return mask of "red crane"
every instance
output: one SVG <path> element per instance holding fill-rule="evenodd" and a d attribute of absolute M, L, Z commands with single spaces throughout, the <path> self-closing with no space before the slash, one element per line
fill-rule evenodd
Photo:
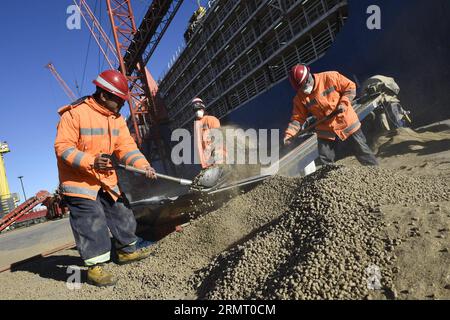
<path fill-rule="evenodd" d="M 70 88 L 56 70 L 56 69 L 52 63 L 50 61 L 45 67 L 49 69 L 60 85 L 62 87 L 64 91 L 71 101 L 75 101 L 77 98 L 76 96 Z"/>
<path fill-rule="evenodd" d="M 145 66 L 183 1 L 165 0 L 154 0 L 150 6 L 139 28 L 137 28 L 130 0 L 106 0 L 108 12 L 111 24 L 115 50 L 110 49 L 112 45 L 107 35 L 93 14 L 85 0 L 79 0 L 78 6 L 82 15 L 97 43 L 100 47 L 107 46 L 101 50 L 108 62 L 112 60 L 108 54 L 114 51 L 118 69 L 129 79 L 131 97 L 128 102 L 130 110 L 132 125 L 136 142 L 141 148 L 143 141 L 148 139 L 154 142 L 157 152 L 151 151 L 151 159 L 155 160 L 154 154 L 158 154 L 164 165 L 167 158 L 159 130 L 160 121 L 164 121 L 167 117 L 165 109 L 157 97 L 158 86 L 148 70 Z"/>

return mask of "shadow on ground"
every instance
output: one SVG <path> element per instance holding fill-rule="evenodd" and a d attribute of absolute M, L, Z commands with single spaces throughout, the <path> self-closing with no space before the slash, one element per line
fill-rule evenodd
<path fill-rule="evenodd" d="M 52 255 L 54 256 L 42 257 L 36 258 L 31 261 L 18 263 L 11 266 L 11 272 L 24 271 L 32 273 L 37 275 L 43 278 L 66 282 L 69 277 L 75 272 L 68 267 L 83 267 L 83 263 L 82 259 L 78 256 L 62 255 Z M 85 283 L 86 279 L 83 279 L 83 272 L 81 272 L 81 281 Z"/>
<path fill-rule="evenodd" d="M 420 156 L 428 155 L 442 152 L 450 150 L 450 139 L 442 139 L 444 140 L 422 142 L 416 141 L 404 141 L 396 144 L 390 145 L 384 145 L 380 146 L 380 150 L 378 155 L 384 157 L 388 157 L 396 155 L 400 155 L 414 153 Z"/>

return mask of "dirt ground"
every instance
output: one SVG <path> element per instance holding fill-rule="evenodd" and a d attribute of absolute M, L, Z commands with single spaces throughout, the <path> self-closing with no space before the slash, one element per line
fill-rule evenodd
<path fill-rule="evenodd" d="M 450 120 L 419 130 L 402 129 L 381 136 L 376 147 L 382 168 L 362 168 L 353 157 L 341 160 L 338 167 L 324 168 L 304 179 L 296 178 L 274 177 L 248 193 L 233 198 L 223 207 L 195 220 L 180 233 L 173 233 L 150 248 L 152 256 L 145 260 L 131 265 L 121 266 L 111 263 L 106 266 L 121 279 L 115 287 L 100 289 L 84 284 L 84 272 L 80 289 L 68 288 L 66 281 L 73 273 L 67 267 L 83 265 L 76 250 L 67 250 L 0 274 L 0 299 L 283 299 L 450 299 L 450 188 L 448 183 L 450 175 Z"/>

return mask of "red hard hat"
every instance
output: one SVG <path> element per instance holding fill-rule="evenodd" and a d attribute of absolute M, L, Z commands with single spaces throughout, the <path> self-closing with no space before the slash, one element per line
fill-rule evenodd
<path fill-rule="evenodd" d="M 194 111 L 202 109 L 206 109 L 206 107 L 204 101 L 200 98 L 196 97 L 191 101 L 191 105 Z"/>
<path fill-rule="evenodd" d="M 108 70 L 101 73 L 93 82 L 97 86 L 119 97 L 124 100 L 129 100 L 129 94 L 128 83 L 127 79 L 123 74 L 118 71 L 114 70 Z"/>
<path fill-rule="evenodd" d="M 295 91 L 298 91 L 305 83 L 308 79 L 310 72 L 310 68 L 304 65 L 295 65 L 291 70 L 289 74 L 289 80 L 291 84 Z"/>

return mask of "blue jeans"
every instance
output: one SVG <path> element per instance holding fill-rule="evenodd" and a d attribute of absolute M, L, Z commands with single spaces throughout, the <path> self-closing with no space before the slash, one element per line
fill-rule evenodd
<path fill-rule="evenodd" d="M 70 223 L 79 253 L 87 266 L 103 263 L 110 260 L 111 242 L 109 231 L 110 231 L 115 241 L 115 248 L 130 253 L 135 252 L 137 239 L 135 233 L 137 224 L 135 218 L 131 209 L 127 208 L 121 197 L 116 203 L 107 193 L 100 189 L 96 201 L 78 197 L 72 197 L 66 196 L 65 199 L 70 211 Z"/>

